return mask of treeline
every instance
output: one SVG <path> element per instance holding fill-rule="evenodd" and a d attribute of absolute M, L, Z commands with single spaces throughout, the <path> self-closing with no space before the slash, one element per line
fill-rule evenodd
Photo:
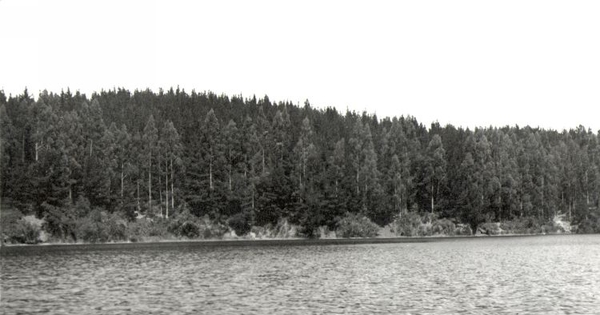
<path fill-rule="evenodd" d="M 412 117 L 379 118 L 374 115 L 353 112 L 339 113 L 335 108 L 315 109 L 306 101 L 303 107 L 286 102 L 271 102 L 267 96 L 261 99 L 173 90 L 155 92 L 115 89 L 88 96 L 68 91 L 58 94 L 43 92 L 34 100 L 28 92 L 8 97 L 0 91 L 2 199 L 24 211 L 44 218 L 50 210 L 67 207 L 83 197 L 94 207 L 133 218 L 138 214 L 167 217 L 185 208 L 197 216 L 208 216 L 219 223 L 234 219 L 237 225 L 262 226 L 284 218 L 303 227 L 307 235 L 324 225 L 334 228 L 347 213 L 364 215 L 382 227 L 404 214 L 429 215 L 471 225 L 473 232 L 480 223 L 527 217 L 545 221 L 562 212 L 574 224 L 597 222 L 600 193 L 600 135 L 582 127 L 560 132 L 528 127 L 477 128 L 473 130 L 435 124 L 427 127 Z"/>

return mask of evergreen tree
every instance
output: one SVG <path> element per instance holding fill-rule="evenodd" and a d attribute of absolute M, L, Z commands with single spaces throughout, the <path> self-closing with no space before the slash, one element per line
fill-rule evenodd
<path fill-rule="evenodd" d="M 430 209 L 433 216 L 436 204 L 436 200 L 439 204 L 440 190 L 444 184 L 446 179 L 446 165 L 445 152 L 440 135 L 435 134 L 427 147 L 427 161 L 426 176 L 425 178 L 431 198 L 431 207 Z"/>
<path fill-rule="evenodd" d="M 143 167 L 147 176 L 147 213 L 154 215 L 153 208 L 153 175 L 156 167 L 157 159 L 158 131 L 155 124 L 154 116 L 151 114 L 144 128 L 142 138 L 142 148 L 141 155 L 144 161 L 144 165 Z"/>

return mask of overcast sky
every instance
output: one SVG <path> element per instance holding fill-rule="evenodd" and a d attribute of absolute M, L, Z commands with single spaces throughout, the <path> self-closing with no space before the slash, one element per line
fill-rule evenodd
<path fill-rule="evenodd" d="M 467 127 L 481 126 L 528 125 L 562 130 L 582 124 L 596 131 L 600 126 L 600 1 L 448 1 L 121 1 L 0 0 L 0 88 L 7 94 L 19 94 L 26 87 L 36 95 L 42 90 L 58 92 L 67 88 L 85 93 L 118 87 L 159 90 L 179 85 L 183 89 L 261 97 L 266 94 L 274 101 L 289 100 L 296 104 L 308 99 L 316 107 L 334 106 L 343 111 L 347 109 L 375 113 L 380 117 L 410 115 L 427 125 L 433 121 Z"/>

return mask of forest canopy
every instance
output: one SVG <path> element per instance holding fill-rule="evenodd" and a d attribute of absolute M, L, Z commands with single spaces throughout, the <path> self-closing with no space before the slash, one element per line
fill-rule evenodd
<path fill-rule="evenodd" d="M 402 216 L 425 215 L 471 226 L 473 231 L 482 223 L 528 218 L 546 221 L 561 213 L 574 224 L 597 224 L 600 193 L 600 134 L 582 126 L 562 131 L 513 126 L 466 129 L 436 124 L 425 126 L 412 117 L 379 118 L 369 113 L 339 112 L 334 108 L 316 109 L 307 101 L 301 106 L 286 102 L 271 102 L 267 95 L 259 99 L 174 89 L 156 92 L 115 89 L 86 95 L 64 91 L 59 94 L 43 92 L 35 99 L 25 90 L 22 94 L 8 97 L 0 90 L 1 154 L 1 194 L 3 203 L 43 219 L 80 201 L 111 214 L 117 213 L 132 220 L 138 215 L 168 217 L 184 208 L 196 217 L 207 217 L 217 222 L 244 222 L 252 226 L 274 224 L 283 218 L 304 228 L 309 234 L 320 226 L 337 227 L 345 215 L 361 215 L 382 227 Z"/>

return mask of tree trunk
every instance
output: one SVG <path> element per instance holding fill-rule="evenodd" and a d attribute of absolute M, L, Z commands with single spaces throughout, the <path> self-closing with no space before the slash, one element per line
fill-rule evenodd
<path fill-rule="evenodd" d="M 174 179 L 173 163 L 172 158 L 170 162 L 171 170 L 171 207 L 174 211 L 174 183 L 173 185 Z"/>
<path fill-rule="evenodd" d="M 231 193 L 232 189 L 232 167 L 234 166 L 230 165 L 229 170 L 229 175 L 228 173 L 229 179 L 228 177 L 229 181 L 229 190 Z"/>
<path fill-rule="evenodd" d="M 248 178 L 247 177 L 248 160 L 247 154 L 244 155 L 245 160 L 244 167 L 244 179 Z"/>
<path fill-rule="evenodd" d="M 399 210 L 399 204 L 397 198 L 398 194 L 397 191 L 397 187 L 398 186 L 394 185 L 394 210 L 397 211 Z"/>
<path fill-rule="evenodd" d="M 561 194 L 561 209 L 564 210 L 565 203 L 564 202 L 564 191 L 562 191 Z"/>
<path fill-rule="evenodd" d="M 93 141 L 94 140 L 90 139 L 90 155 L 89 153 L 90 157 L 91 157 L 93 153 Z"/>
<path fill-rule="evenodd" d="M 121 200 L 123 203 L 124 191 L 124 178 L 123 163 L 121 163 L 120 181 L 121 185 L 120 185 L 121 187 L 120 192 Z"/>
<path fill-rule="evenodd" d="M 152 210 L 151 209 L 152 198 L 151 193 L 151 184 L 152 186 L 151 179 L 151 166 L 152 164 L 150 159 L 150 166 L 148 172 L 148 207 L 148 211 Z"/>
<path fill-rule="evenodd" d="M 157 163 L 158 169 L 158 176 L 157 176 L 159 181 L 158 185 L 159 199 L 159 203 L 160 213 L 161 217 L 163 215 L 162 206 L 163 202 L 162 191 L 161 192 L 162 186 L 161 165 L 160 161 L 160 159 Z"/>
<path fill-rule="evenodd" d="M 37 163 L 38 159 L 38 146 L 39 148 L 38 142 L 35 142 L 35 160 Z"/>
<path fill-rule="evenodd" d="M 513 215 L 512 210 L 512 202 L 510 202 L 511 199 L 512 201 L 512 186 L 510 191 L 509 189 L 509 191 L 509 218 L 512 218 Z"/>
<path fill-rule="evenodd" d="M 169 197 L 168 178 L 168 163 L 166 159 L 165 160 L 165 193 L 166 191 L 165 200 L 165 204 L 166 214 L 165 216 L 168 220 L 169 210 Z"/>
<path fill-rule="evenodd" d="M 209 164 L 209 186 L 210 190 L 213 190 L 214 186 L 213 188 L 213 182 L 212 165 L 212 159 Z"/>
<path fill-rule="evenodd" d="M 137 209 L 139 213 L 141 211 L 140 196 L 140 190 L 139 179 L 135 182 L 137 182 Z"/>

